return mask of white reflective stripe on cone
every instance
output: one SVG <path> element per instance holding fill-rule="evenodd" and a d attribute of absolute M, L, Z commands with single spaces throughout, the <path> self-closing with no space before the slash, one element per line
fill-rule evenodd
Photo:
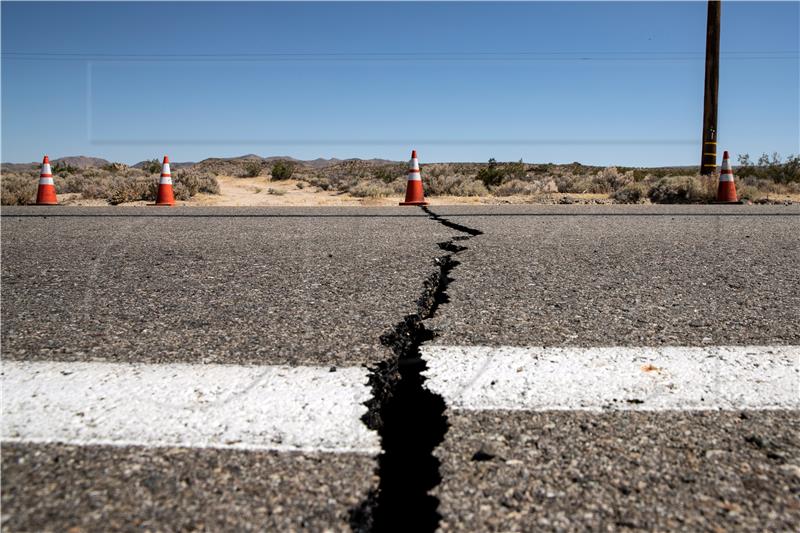
<path fill-rule="evenodd" d="M 46 163 L 42 165 L 41 174 L 45 174 L 47 175 L 52 174 L 51 167 L 49 163 Z"/>
<path fill-rule="evenodd" d="M 172 181 L 170 176 L 161 176 L 159 183 L 160 184 L 172 184 Z"/>
<path fill-rule="evenodd" d="M 39 185 L 54 185 L 54 181 L 52 177 L 40 177 Z"/>
<path fill-rule="evenodd" d="M 728 159 L 724 159 L 722 162 L 721 169 L 724 171 L 732 171 L 731 164 L 730 166 L 730 162 Z"/>
<path fill-rule="evenodd" d="M 408 176 L 407 181 L 421 181 L 421 177 L 419 173 L 409 173 Z"/>
<path fill-rule="evenodd" d="M 171 174 L 170 173 L 170 168 L 169 163 L 165 163 L 162 167 L 162 175 L 166 174 L 167 175 Z"/>
<path fill-rule="evenodd" d="M 719 180 L 721 182 L 730 182 L 734 181 L 733 178 L 732 174 L 721 174 Z"/>

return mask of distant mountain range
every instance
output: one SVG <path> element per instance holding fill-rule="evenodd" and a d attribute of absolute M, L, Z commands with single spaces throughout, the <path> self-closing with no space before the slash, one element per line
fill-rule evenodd
<path fill-rule="evenodd" d="M 256 160 L 268 163 L 279 160 L 290 161 L 318 169 L 346 161 L 362 161 L 377 164 L 388 164 L 397 162 L 383 159 L 368 159 L 364 160 L 359 158 L 344 159 L 332 158 L 319 158 L 311 160 L 302 160 L 287 156 L 274 156 L 264 157 L 253 153 L 240 156 L 225 158 L 208 158 L 198 162 L 170 162 L 171 168 L 176 169 L 217 162 L 244 162 L 250 160 Z M 100 168 L 110 165 L 111 161 L 102 158 L 86 156 L 68 156 L 50 160 L 52 165 L 66 165 L 80 169 L 93 168 Z M 29 163 L 2 163 L 2 167 L 10 171 L 26 170 L 33 166 L 38 166 L 41 162 L 33 162 Z M 149 164 L 150 160 L 144 160 L 130 166 L 134 168 L 141 168 Z"/>

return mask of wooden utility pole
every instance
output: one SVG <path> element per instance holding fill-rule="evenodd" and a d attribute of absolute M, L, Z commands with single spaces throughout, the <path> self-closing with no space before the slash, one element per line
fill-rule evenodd
<path fill-rule="evenodd" d="M 721 0 L 708 0 L 708 6 L 706 48 L 705 77 L 704 107 L 703 118 L 701 161 L 700 174 L 705 175 L 711 175 L 717 168 L 717 125 L 718 103 L 719 71 Z"/>

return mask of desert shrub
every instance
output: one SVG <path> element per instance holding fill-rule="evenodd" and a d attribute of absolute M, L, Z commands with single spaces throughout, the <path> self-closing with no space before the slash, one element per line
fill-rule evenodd
<path fill-rule="evenodd" d="M 500 185 L 502 182 L 505 175 L 503 169 L 499 166 L 494 158 L 490 158 L 487 165 L 479 170 L 476 177 L 487 187 Z"/>
<path fill-rule="evenodd" d="M 390 187 L 395 194 L 404 194 L 406 190 L 407 184 L 407 178 L 397 178 L 389 184 Z"/>
<path fill-rule="evenodd" d="M 630 171 L 622 173 L 615 167 L 609 167 L 600 170 L 592 179 L 588 192 L 595 193 L 604 193 L 608 194 L 618 190 L 634 182 L 634 172 Z"/>
<path fill-rule="evenodd" d="M 80 190 L 73 192 L 79 192 L 82 198 L 87 199 L 106 199 L 108 198 L 112 188 L 108 183 L 102 182 L 102 183 L 94 181 L 87 181 L 81 188 Z"/>
<path fill-rule="evenodd" d="M 582 193 L 589 192 L 593 185 L 591 177 L 583 174 L 574 174 L 570 172 L 566 172 L 553 176 L 559 193 Z"/>
<path fill-rule="evenodd" d="M 173 187 L 176 199 L 187 200 L 199 193 L 220 194 L 219 182 L 215 176 L 209 173 L 190 171 L 179 171 L 173 178 Z"/>
<path fill-rule="evenodd" d="M 662 178 L 652 186 L 648 192 L 648 196 L 653 203 L 703 203 L 711 201 L 714 197 L 708 184 L 709 180 L 698 176 L 679 176 Z"/>
<path fill-rule="evenodd" d="M 198 193 L 200 188 L 200 178 L 198 174 L 185 172 L 178 172 L 173 178 L 173 186 L 174 188 L 180 185 L 185 188 L 190 198 L 191 197 Z"/>
<path fill-rule="evenodd" d="M 55 175 L 57 174 L 62 175 L 67 175 L 72 174 L 79 171 L 79 169 L 66 163 L 62 162 L 55 162 L 51 167 L 51 173 Z"/>
<path fill-rule="evenodd" d="M 242 173 L 242 177 L 256 177 L 260 175 L 262 168 L 261 161 L 251 160 L 253 161 L 247 161 L 244 165 Z"/>
<path fill-rule="evenodd" d="M 281 196 L 286 194 L 286 191 L 272 188 L 268 188 L 267 193 L 267 194 Z"/>
<path fill-rule="evenodd" d="M 489 192 L 485 185 L 480 181 L 473 179 L 471 180 L 465 180 L 458 182 L 452 190 L 452 194 L 458 196 L 470 197 L 473 196 L 485 196 L 489 195 Z"/>
<path fill-rule="evenodd" d="M 101 198 L 105 199 L 117 179 L 112 177 L 110 173 L 103 171 L 90 173 L 85 171 L 77 174 L 60 176 L 62 175 L 54 176 L 55 187 L 58 194 L 69 193 L 80 193 L 81 197 L 89 199 Z"/>
<path fill-rule="evenodd" d="M 371 198 L 375 198 L 388 196 L 394 193 L 394 191 L 391 187 L 384 183 L 376 181 L 363 181 L 350 188 L 349 192 L 352 196 L 362 198 L 368 197 Z"/>
<path fill-rule="evenodd" d="M 331 183 L 327 176 L 320 173 L 316 173 L 308 177 L 307 181 L 313 186 L 319 187 L 321 190 L 326 191 L 331 188 Z"/>
<path fill-rule="evenodd" d="M 376 180 L 381 181 L 388 184 L 392 182 L 396 179 L 405 175 L 406 169 L 404 165 L 386 165 L 376 168 L 372 173 L 372 178 Z"/>
<path fill-rule="evenodd" d="M 518 162 L 514 162 L 508 163 L 504 166 L 504 178 L 508 179 L 512 179 L 521 180 L 525 177 L 525 166 L 521 158 Z"/>
<path fill-rule="evenodd" d="M 517 179 L 513 179 L 506 182 L 497 187 L 492 191 L 495 196 L 529 195 L 538 192 L 539 187 L 534 184 Z"/>
<path fill-rule="evenodd" d="M 644 202 L 648 196 L 648 189 L 647 185 L 643 183 L 634 182 L 626 185 L 614 191 L 611 196 L 616 202 L 626 204 L 634 204 Z"/>
<path fill-rule="evenodd" d="M 220 186 L 216 176 L 209 174 L 202 174 L 199 178 L 200 182 L 198 192 L 212 194 L 220 194 Z"/>
<path fill-rule="evenodd" d="M 500 185 L 505 181 L 510 179 L 521 180 L 525 179 L 525 165 L 521 159 L 517 162 L 498 164 L 494 158 L 491 158 L 486 166 L 480 169 L 477 174 L 476 178 L 482 182 L 487 187 L 494 187 Z"/>
<path fill-rule="evenodd" d="M 34 176 L 6 173 L 4 173 L 0 179 L 0 202 L 3 205 L 27 205 L 35 203 L 35 199 L 38 186 L 38 181 Z"/>
<path fill-rule="evenodd" d="M 424 179 L 424 186 L 426 194 L 432 196 L 448 195 L 457 196 L 482 196 L 490 194 L 483 182 L 471 177 L 460 174 L 446 175 L 448 174 L 442 174 L 438 175 L 431 175 Z"/>
<path fill-rule="evenodd" d="M 144 200 L 147 201 L 155 201 L 157 190 L 157 183 L 149 177 L 140 177 L 140 178 L 116 180 L 106 193 L 105 197 L 110 205 L 118 205 L 122 203 Z M 183 199 L 185 198 L 178 198 L 178 193 L 175 198 Z M 98 193 L 96 197 L 101 197 Z"/>
<path fill-rule="evenodd" d="M 279 160 L 274 163 L 271 171 L 271 175 L 273 180 L 286 180 L 291 178 L 294 172 L 294 165 L 290 162 Z"/>
<path fill-rule="evenodd" d="M 307 181 L 311 184 L 319 187 L 323 190 L 334 190 L 347 192 L 358 183 L 362 181 L 371 181 L 374 168 L 359 161 L 351 160 L 347 160 L 324 168 L 311 175 L 304 176 L 303 179 Z"/>
<path fill-rule="evenodd" d="M 175 199 L 183 201 L 190 199 L 192 195 L 190 190 L 184 183 L 178 182 L 173 182 L 173 194 Z"/>
<path fill-rule="evenodd" d="M 753 186 L 745 185 L 738 185 L 737 188 L 737 195 L 740 200 L 757 200 L 768 196 L 768 192 L 759 190 L 759 189 Z"/>
<path fill-rule="evenodd" d="M 773 153 L 771 157 L 766 154 L 762 155 L 755 164 L 751 162 L 749 154 L 740 155 L 738 159 L 739 163 L 739 167 L 736 172 L 740 178 L 753 177 L 783 184 L 792 183 L 800 183 L 800 154 L 796 155 L 789 155 L 785 163 L 778 153 Z"/>
<path fill-rule="evenodd" d="M 125 164 L 116 162 L 113 162 L 101 168 L 104 170 L 114 174 L 122 172 L 127 171 L 129 167 Z"/>
<path fill-rule="evenodd" d="M 162 169 L 162 163 L 158 158 L 154 158 L 143 162 L 142 171 L 149 174 L 160 173 Z"/>

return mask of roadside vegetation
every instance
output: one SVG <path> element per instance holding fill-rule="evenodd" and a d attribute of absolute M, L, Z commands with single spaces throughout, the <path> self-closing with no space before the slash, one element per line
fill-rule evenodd
<path fill-rule="evenodd" d="M 717 178 L 700 176 L 696 167 L 647 168 L 586 166 L 576 162 L 570 164 L 502 162 L 491 159 L 486 163 L 434 163 L 421 165 L 426 197 L 442 196 L 492 198 L 496 201 L 551 203 L 595 202 L 606 203 L 708 203 L 716 198 Z M 283 158 L 262 158 L 251 155 L 240 158 L 208 159 L 172 172 L 176 199 L 185 201 L 199 193 L 219 194 L 218 176 L 256 177 L 268 182 L 296 180 L 298 189 L 346 194 L 358 198 L 379 198 L 402 195 L 406 189 L 407 163 L 376 160 L 338 160 L 314 164 Z M 77 169 L 68 165 L 53 165 L 57 194 L 75 194 L 84 199 L 101 199 L 112 205 L 138 201 L 154 201 L 161 162 L 155 159 L 140 163 L 135 169 L 115 162 L 100 168 Z M 753 162 L 745 153 L 734 169 L 738 194 L 741 199 L 756 202 L 779 202 L 800 196 L 800 156 L 792 155 L 784 160 L 777 154 L 763 155 Z M 21 164 L 2 171 L 2 205 L 24 205 L 34 202 L 37 187 L 39 166 L 34 164 L 20 171 Z"/>
<path fill-rule="evenodd" d="M 564 195 L 578 195 L 604 197 L 616 203 L 709 203 L 716 198 L 718 176 L 700 176 L 698 167 L 647 168 L 586 166 L 576 162 L 569 164 L 528 164 L 521 161 L 503 163 L 491 158 L 487 163 L 434 163 L 421 165 L 426 196 L 493 197 L 526 197 L 535 202 L 564 202 Z M 405 191 L 406 165 L 402 163 L 377 165 L 366 161 L 352 160 L 319 169 L 300 169 L 298 178 L 325 191 L 337 191 L 359 197 L 382 197 L 401 194 Z M 748 156 L 739 159 L 741 167 L 734 169 L 740 198 L 756 202 L 779 201 L 787 196 L 800 194 L 800 156 L 791 156 L 784 162 L 777 154 L 769 158 L 763 155 L 756 163 L 751 163 Z"/>
<path fill-rule="evenodd" d="M 82 199 L 96 199 L 103 200 L 112 205 L 138 201 L 155 201 L 161 165 L 156 159 L 155 164 L 139 168 L 132 168 L 116 162 L 102 168 L 93 168 L 79 169 L 63 165 L 53 165 L 53 179 L 58 195 L 75 195 Z M 34 203 L 38 186 L 39 165 L 31 165 L 30 169 L 8 171 L 4 168 L 0 177 L 2 205 L 28 205 Z M 174 195 L 177 200 L 187 200 L 199 193 L 219 194 L 219 185 L 215 176 L 190 169 L 182 169 L 172 172 Z"/>

